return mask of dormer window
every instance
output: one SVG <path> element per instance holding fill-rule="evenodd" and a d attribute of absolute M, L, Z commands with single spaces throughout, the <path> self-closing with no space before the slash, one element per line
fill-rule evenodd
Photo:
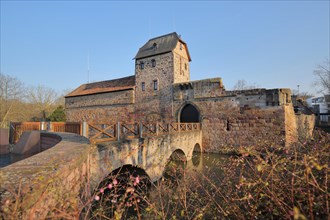
<path fill-rule="evenodd" d="M 151 60 L 152 66 L 153 67 L 157 66 L 156 65 L 156 60 L 154 59 Z"/>
<path fill-rule="evenodd" d="M 140 62 L 140 69 L 144 69 L 144 62 Z"/>

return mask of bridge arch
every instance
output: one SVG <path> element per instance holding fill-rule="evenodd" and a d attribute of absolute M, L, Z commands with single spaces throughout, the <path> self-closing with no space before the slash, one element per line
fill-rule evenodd
<path fill-rule="evenodd" d="M 192 162 L 195 167 L 199 166 L 201 158 L 202 149 L 199 143 L 196 143 L 193 150 L 192 157 Z"/>
<path fill-rule="evenodd" d="M 169 160 L 176 161 L 178 161 L 187 162 L 187 158 L 186 155 L 183 150 L 179 149 L 175 149 L 177 150 L 173 151 L 169 158 Z"/>
<path fill-rule="evenodd" d="M 201 121 L 201 112 L 199 108 L 194 103 L 190 102 L 185 102 L 180 108 L 178 112 L 178 121 L 182 123 L 196 123 Z"/>
<path fill-rule="evenodd" d="M 97 210 L 101 207 L 107 207 L 103 214 L 104 214 L 108 217 L 113 218 L 115 217 L 115 207 L 119 204 L 124 204 L 127 206 L 124 210 L 126 217 L 136 216 L 138 214 L 135 209 L 134 209 L 136 205 L 143 206 L 147 205 L 143 201 L 143 196 L 148 194 L 149 190 L 151 186 L 151 181 L 149 176 L 144 169 L 134 166 L 130 164 L 126 164 L 110 172 L 101 182 L 94 191 L 93 196 L 94 196 L 94 200 L 92 204 L 91 211 L 95 217 L 100 217 Z"/>
<path fill-rule="evenodd" d="M 187 164 L 187 159 L 186 155 L 183 150 L 179 149 L 175 149 L 177 150 L 174 150 L 168 159 L 167 163 L 164 168 L 162 175 L 163 178 L 173 183 L 178 182 L 176 181 L 182 179 L 182 178 L 184 174 L 184 170 Z"/>

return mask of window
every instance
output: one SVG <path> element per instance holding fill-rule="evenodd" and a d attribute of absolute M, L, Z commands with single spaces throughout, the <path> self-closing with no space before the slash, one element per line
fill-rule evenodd
<path fill-rule="evenodd" d="M 155 91 L 158 90 L 158 80 L 153 80 L 153 87 Z"/>
<path fill-rule="evenodd" d="M 141 86 L 142 91 L 145 91 L 145 82 L 143 82 L 142 81 Z"/>
<path fill-rule="evenodd" d="M 144 62 L 140 62 L 140 69 L 144 69 Z"/>
<path fill-rule="evenodd" d="M 180 50 L 182 50 L 183 46 L 181 42 L 180 45 Z"/>
<path fill-rule="evenodd" d="M 157 49 L 157 44 L 155 43 L 154 42 L 153 47 L 154 50 Z"/>
<path fill-rule="evenodd" d="M 185 63 L 185 70 L 187 70 L 187 63 Z"/>
<path fill-rule="evenodd" d="M 156 65 L 156 60 L 154 59 L 151 60 L 152 64 L 152 67 L 155 67 Z"/>

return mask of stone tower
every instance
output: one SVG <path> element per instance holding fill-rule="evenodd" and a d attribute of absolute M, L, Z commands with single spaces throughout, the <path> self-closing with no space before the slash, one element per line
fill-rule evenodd
<path fill-rule="evenodd" d="M 135 111 L 136 117 L 148 121 L 170 121 L 174 120 L 173 115 L 173 84 L 176 83 L 190 82 L 190 70 L 189 63 L 191 60 L 186 43 L 185 43 L 176 32 L 151 39 L 144 45 L 140 48 L 135 58 L 135 83 L 136 87 L 135 94 Z"/>

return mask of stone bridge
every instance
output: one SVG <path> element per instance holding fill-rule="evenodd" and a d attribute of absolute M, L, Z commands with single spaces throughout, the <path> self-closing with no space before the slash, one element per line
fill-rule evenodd
<path fill-rule="evenodd" d="M 156 181 L 162 176 L 166 165 L 171 157 L 189 160 L 192 158 L 193 152 L 202 150 L 202 130 L 192 130 L 194 131 L 177 132 L 137 138 L 127 139 L 96 144 L 91 144 L 87 138 L 75 134 L 65 133 L 60 133 L 40 132 L 40 149 L 42 150 L 45 144 L 48 148 L 53 136 L 55 146 L 54 146 L 27 159 L 15 163 L 0 169 L 0 180 L 1 186 L 0 191 L 1 217 L 5 219 L 11 218 L 24 219 L 43 219 L 47 217 L 53 217 L 64 211 L 68 215 L 73 218 L 77 217 L 81 210 L 80 208 L 83 202 L 87 202 L 91 197 L 93 191 L 102 180 L 112 171 L 125 165 L 129 165 L 144 169 L 151 181 Z M 45 136 L 47 136 L 47 141 L 43 141 Z"/>

